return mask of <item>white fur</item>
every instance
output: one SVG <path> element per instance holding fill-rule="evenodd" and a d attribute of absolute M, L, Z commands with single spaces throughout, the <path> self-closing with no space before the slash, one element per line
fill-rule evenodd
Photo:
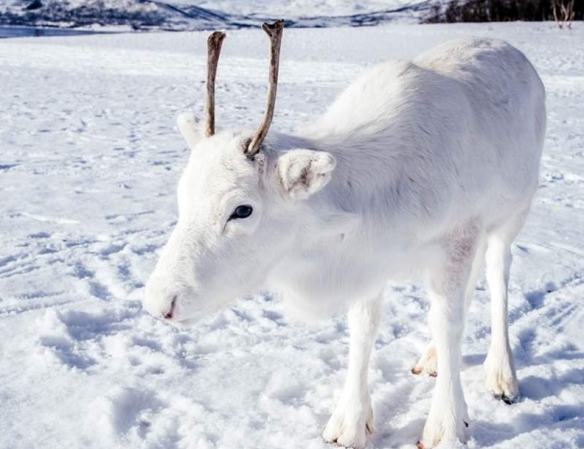
<path fill-rule="evenodd" d="M 434 396 L 421 442 L 428 448 L 443 441 L 466 440 L 468 419 L 460 376 L 460 346 L 466 312 L 486 249 L 487 277 L 493 299 L 493 337 L 486 364 L 488 388 L 492 393 L 512 399 L 518 392 L 507 330 L 507 286 L 511 257 L 509 248 L 525 217 L 538 184 L 538 171 L 546 123 L 544 87 L 532 66 L 520 52 L 503 41 L 472 39 L 447 43 L 413 61 L 393 61 L 374 67 L 345 90 L 321 119 L 294 137 L 271 132 L 254 161 L 248 160 L 242 151 L 253 132 L 224 131 L 205 139 L 195 118 L 183 116 L 178 123 L 193 152 L 178 187 L 179 220 L 146 287 L 145 308 L 157 317 L 169 313 L 174 298 L 173 323 L 190 323 L 239 297 L 266 288 L 280 292 L 288 307 L 305 317 L 326 317 L 348 308 L 351 334 L 349 372 L 340 402 L 324 433 L 325 439 L 350 447 L 362 447 L 372 429 L 372 414 L 367 384 L 367 368 L 379 321 L 380 293 L 387 280 L 421 274 L 427 278 L 432 306 L 430 316 L 435 358 L 427 358 L 438 374 Z M 255 208 L 249 219 L 228 220 L 237 206 L 245 204 Z"/>

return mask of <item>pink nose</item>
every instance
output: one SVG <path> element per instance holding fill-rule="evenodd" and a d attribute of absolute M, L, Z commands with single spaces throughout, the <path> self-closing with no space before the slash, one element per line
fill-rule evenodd
<path fill-rule="evenodd" d="M 176 300 L 177 298 L 175 295 L 172 300 L 170 310 L 167 312 L 162 314 L 164 318 L 169 320 L 173 318 L 174 313 L 176 304 Z"/>

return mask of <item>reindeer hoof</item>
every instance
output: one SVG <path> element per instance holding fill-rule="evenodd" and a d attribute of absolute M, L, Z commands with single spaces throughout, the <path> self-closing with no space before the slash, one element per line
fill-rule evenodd
<path fill-rule="evenodd" d="M 503 401 L 505 404 L 510 405 L 511 405 L 517 402 L 518 398 L 519 397 L 510 397 L 506 395 L 502 394 L 496 394 L 492 396 L 495 398 L 495 399 Z"/>
<path fill-rule="evenodd" d="M 427 373 L 431 377 L 437 377 L 437 358 L 436 349 L 434 345 L 430 344 L 425 350 L 414 368 L 411 369 L 412 374 L 417 375 L 424 373 Z"/>
<path fill-rule="evenodd" d="M 424 369 L 423 368 L 415 367 L 411 369 L 411 373 L 414 375 L 419 375 L 423 373 L 424 371 Z M 428 373 L 429 378 L 430 377 L 437 377 L 437 373 L 436 371 L 432 371 Z"/>
<path fill-rule="evenodd" d="M 374 434 L 375 430 L 373 426 L 373 415 L 370 403 L 360 404 L 346 403 L 342 400 L 339 405 L 331 417 L 322 435 L 325 441 L 347 448 L 360 449 L 365 447 L 368 437 Z M 356 414 L 353 412 L 357 409 L 365 409 L 366 413 Z"/>

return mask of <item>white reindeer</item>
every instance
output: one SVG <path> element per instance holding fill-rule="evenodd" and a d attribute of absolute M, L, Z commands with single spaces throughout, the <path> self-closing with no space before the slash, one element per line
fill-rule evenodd
<path fill-rule="evenodd" d="M 391 61 L 372 68 L 345 90 L 322 118 L 299 135 L 267 134 L 274 110 L 283 23 L 262 26 L 271 39 L 270 81 L 266 114 L 257 131 L 214 131 L 214 81 L 223 33 L 210 35 L 206 124 L 187 114 L 180 115 L 177 125 L 193 152 L 178 185 L 179 220 L 146 287 L 145 309 L 174 323 L 189 324 L 229 303 L 233 299 L 265 289 L 279 291 L 286 305 L 306 317 L 325 317 L 349 309 L 350 347 L 348 373 L 341 399 L 324 432 L 324 439 L 346 447 L 362 448 L 373 431 L 373 418 L 367 379 L 369 360 L 379 324 L 382 293 L 387 280 L 422 274 L 426 279 L 431 302 L 430 321 L 433 341 L 413 372 L 438 373 L 430 411 L 418 446 L 432 447 L 444 441 L 466 441 L 469 419 L 460 378 L 461 340 L 467 311 L 486 252 L 486 275 L 492 299 L 492 342 L 485 362 L 488 391 L 510 403 L 519 393 L 508 336 L 507 297 L 512 242 L 522 226 L 538 183 L 538 173 L 546 122 L 544 88 L 534 68 L 521 52 L 501 40 L 465 39 L 444 44 L 413 61 Z"/>

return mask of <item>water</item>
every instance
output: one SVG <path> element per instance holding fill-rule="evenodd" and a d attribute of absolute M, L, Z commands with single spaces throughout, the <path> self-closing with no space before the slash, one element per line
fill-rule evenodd
<path fill-rule="evenodd" d="M 87 30 L 72 29 L 50 28 L 41 28 L 26 26 L 0 26 L 0 38 L 30 37 L 41 36 L 67 36 L 91 34 L 97 34 L 98 32 Z"/>

